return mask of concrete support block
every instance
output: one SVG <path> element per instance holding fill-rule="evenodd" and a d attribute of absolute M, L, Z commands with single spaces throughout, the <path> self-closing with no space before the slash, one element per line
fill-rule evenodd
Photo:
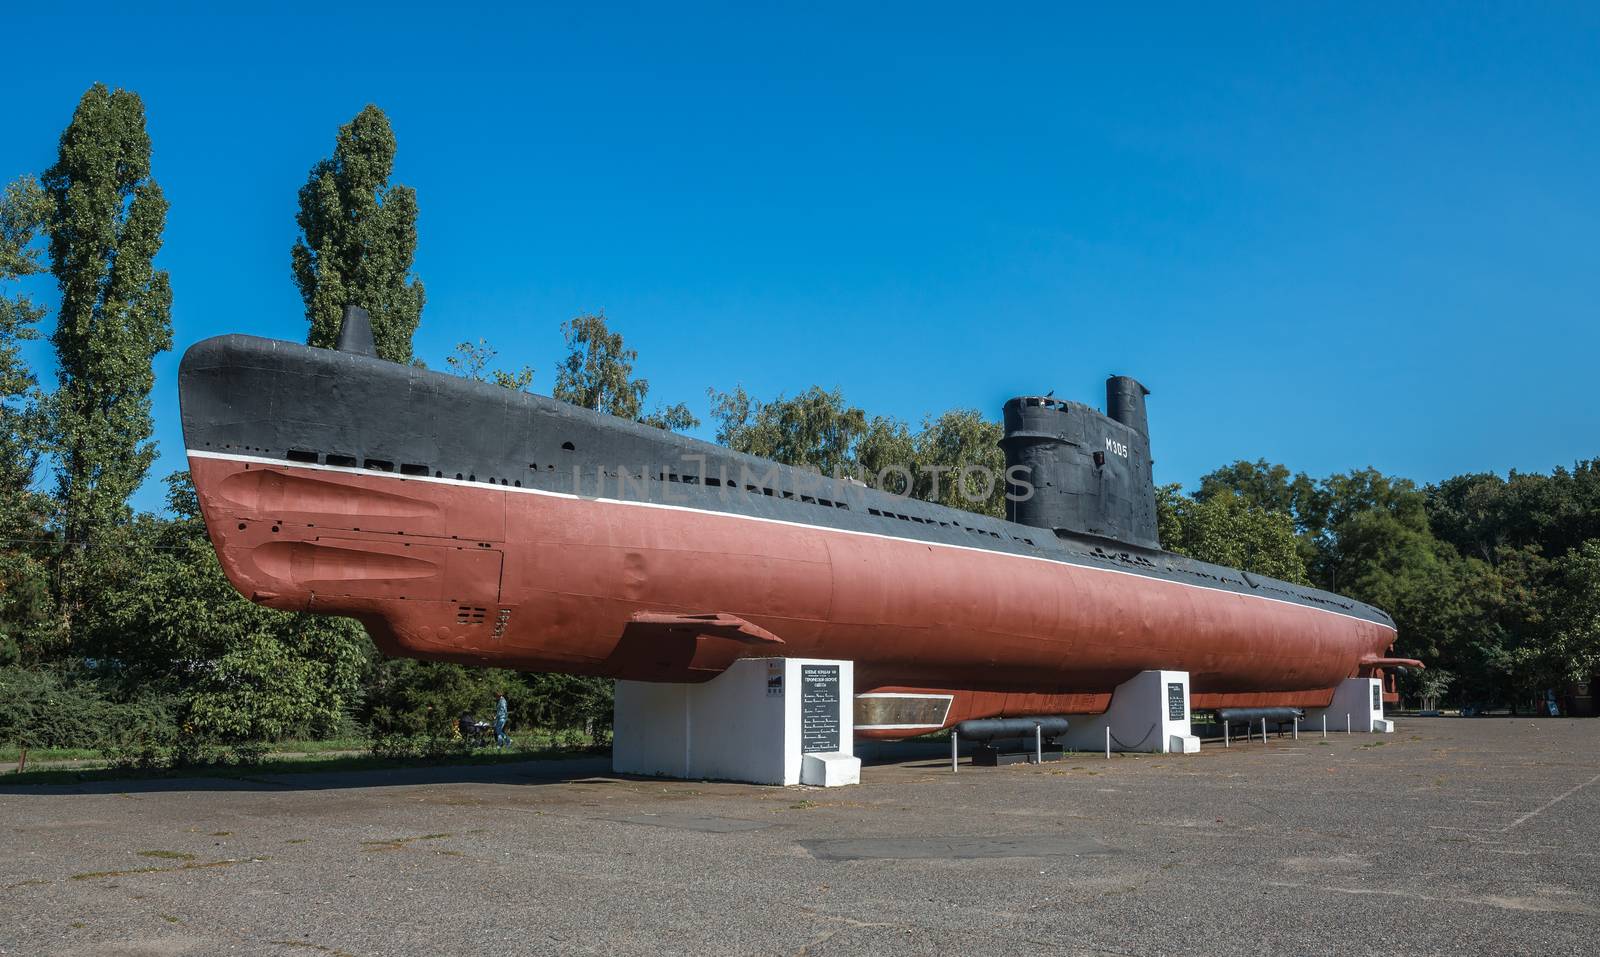
<path fill-rule="evenodd" d="M 1189 676 L 1186 671 L 1144 671 L 1116 687 L 1108 710 L 1100 715 L 1072 716 L 1069 732 L 1056 740 L 1072 750 L 1099 751 L 1106 747 L 1108 728 L 1110 732 L 1110 750 L 1158 753 L 1199 753 L 1199 739 L 1192 734 L 1189 701 Z"/>
<path fill-rule="evenodd" d="M 1394 722 L 1384 718 L 1382 680 L 1377 678 L 1348 678 L 1336 686 L 1333 698 L 1328 708 L 1307 710 L 1301 727 L 1318 727 L 1325 715 L 1329 733 L 1346 731 L 1347 723 L 1351 732 L 1372 733 L 1394 733 Z"/>
<path fill-rule="evenodd" d="M 830 787 L 858 784 L 860 780 L 861 760 L 845 752 L 826 753 L 809 753 L 803 755 L 800 783 L 813 786 Z"/>
<path fill-rule="evenodd" d="M 853 745 L 853 663 L 849 661 L 793 658 L 739 659 L 722 674 L 700 685 L 620 681 L 616 682 L 613 754 L 613 769 L 618 772 L 690 779 L 713 779 L 777 785 L 801 784 L 805 755 L 830 754 L 839 766 L 821 770 L 822 781 L 859 782 L 859 761 L 855 761 L 853 778 L 849 766 Z"/>

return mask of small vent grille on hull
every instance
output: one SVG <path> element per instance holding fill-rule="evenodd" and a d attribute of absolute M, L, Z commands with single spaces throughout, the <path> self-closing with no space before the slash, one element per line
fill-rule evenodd
<path fill-rule="evenodd" d="M 481 624 L 485 622 L 486 616 L 486 608 L 462 605 L 458 606 L 457 619 L 457 624 Z"/>

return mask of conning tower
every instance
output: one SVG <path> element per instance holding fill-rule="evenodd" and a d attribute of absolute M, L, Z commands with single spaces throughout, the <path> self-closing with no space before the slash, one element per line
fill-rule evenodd
<path fill-rule="evenodd" d="M 1106 415 L 1084 404 L 1050 397 L 1015 397 L 1004 406 L 1004 450 L 1008 478 L 1014 476 L 1032 485 L 1011 484 L 1006 516 L 1012 521 L 1065 534 L 1094 536 L 1149 549 L 1159 549 L 1145 401 L 1148 390 L 1132 377 L 1112 376 L 1106 381 Z"/>

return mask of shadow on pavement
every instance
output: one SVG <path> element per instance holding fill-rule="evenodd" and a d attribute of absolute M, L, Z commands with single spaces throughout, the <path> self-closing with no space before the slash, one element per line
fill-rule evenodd
<path fill-rule="evenodd" d="M 0 795 L 43 796 L 62 794 L 141 794 L 169 792 L 322 790 L 443 784 L 531 784 L 570 783 L 594 778 L 621 779 L 611 772 L 609 754 L 573 758 L 545 759 L 487 764 L 420 765 L 407 767 L 280 771 L 237 768 L 213 774 L 200 773 L 153 777 L 129 777 L 46 783 L 10 783 L 0 776 Z M 296 762 L 314 767 L 316 761 Z"/>
<path fill-rule="evenodd" d="M 329 758 L 327 770 L 317 770 L 317 759 L 296 760 L 292 771 L 270 766 L 255 769 L 241 767 L 146 776 L 102 777 L 108 771 L 84 771 L 84 780 L 67 779 L 73 772 L 59 772 L 62 779 L 43 782 L 13 782 L 0 775 L 0 795 L 109 794 L 227 791 L 302 791 L 446 784 L 539 784 L 656 779 L 613 773 L 609 753 L 574 757 L 544 758 L 476 764 L 423 764 L 399 767 L 338 767 L 351 761 L 347 758 Z M 949 764 L 948 740 L 857 741 L 855 752 L 867 767 L 919 762 L 916 766 L 936 767 Z M 960 749 L 964 760 L 970 756 L 970 745 L 962 741 Z"/>

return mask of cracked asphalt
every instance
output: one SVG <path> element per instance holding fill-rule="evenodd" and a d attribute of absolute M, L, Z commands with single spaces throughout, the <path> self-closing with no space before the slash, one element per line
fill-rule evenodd
<path fill-rule="evenodd" d="M 605 759 L 223 780 L 126 781 L 66 786 L 0 786 L 0 955 L 97 955 L 786 954 L 1039 953 L 1058 954 L 1592 954 L 1600 950 L 1600 723 L 1592 720 L 1399 718 L 1397 733 L 1210 745 L 1198 756 L 1072 756 L 1058 764 L 950 771 L 926 749 L 900 748 L 900 760 L 868 763 L 860 786 L 830 791 L 612 777 Z"/>

